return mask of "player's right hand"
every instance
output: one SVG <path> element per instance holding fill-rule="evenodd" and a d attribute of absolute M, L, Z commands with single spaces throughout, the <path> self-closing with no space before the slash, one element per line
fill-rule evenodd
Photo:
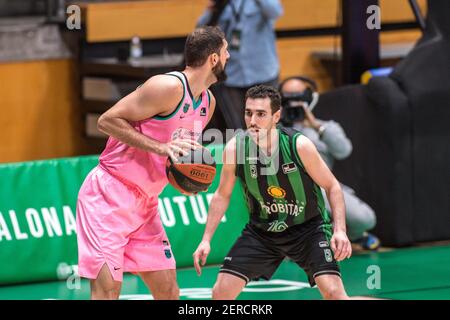
<path fill-rule="evenodd" d="M 210 245 L 209 241 L 202 241 L 198 246 L 196 250 L 193 254 L 194 266 L 196 271 L 198 275 L 201 275 L 201 267 L 205 265 L 208 256 L 210 252 Z M 200 266 L 200 262 L 201 260 L 201 264 Z"/>
<path fill-rule="evenodd" d="M 178 157 L 180 156 L 184 156 L 188 154 L 188 150 L 192 149 L 194 150 L 199 147 L 201 147 L 201 145 L 197 142 L 193 140 L 187 139 L 175 139 L 165 144 L 164 143 L 162 147 L 163 151 L 162 154 L 165 155 L 169 156 L 174 162 L 178 161 Z"/>

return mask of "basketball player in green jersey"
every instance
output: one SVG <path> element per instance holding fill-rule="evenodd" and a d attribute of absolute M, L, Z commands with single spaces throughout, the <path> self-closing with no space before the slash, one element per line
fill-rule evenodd
<path fill-rule="evenodd" d="M 227 143 L 224 152 L 220 184 L 211 201 L 206 227 L 202 240 L 193 255 L 195 267 L 199 275 L 210 251 L 210 241 L 229 204 L 235 182 L 238 177 L 242 184 L 250 214 L 248 223 L 224 260 L 212 293 L 213 299 L 235 299 L 250 280 L 262 279 L 269 280 L 285 257 L 289 258 L 306 271 L 311 286 L 317 285 L 324 299 L 348 299 L 341 278 L 337 262 L 351 256 L 351 245 L 346 233 L 344 200 L 340 185 L 320 156 L 313 143 L 298 131 L 277 126 L 281 113 L 281 98 L 276 89 L 266 86 L 258 86 L 250 88 L 246 94 L 245 121 L 248 129 L 246 133 L 237 135 Z M 324 188 L 331 206 L 332 218 L 325 208 L 320 188 Z"/>

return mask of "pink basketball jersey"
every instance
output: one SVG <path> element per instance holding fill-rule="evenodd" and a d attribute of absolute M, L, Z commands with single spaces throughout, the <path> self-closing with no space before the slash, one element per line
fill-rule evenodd
<path fill-rule="evenodd" d="M 130 184 L 139 188 L 143 192 L 150 197 L 158 196 L 162 191 L 168 182 L 166 175 L 165 168 L 167 157 L 148 152 L 128 145 L 112 137 L 109 137 L 107 144 L 100 157 L 100 166 L 114 176 L 125 183 Z M 162 143 L 166 143 L 176 138 L 199 140 L 203 130 L 207 123 L 209 113 L 210 97 L 207 89 L 200 94 L 199 101 L 194 102 L 192 95 L 186 76 L 181 72 L 173 72 L 167 73 L 180 79 L 184 88 L 183 97 L 175 110 L 169 116 L 155 116 L 151 118 L 136 122 L 130 123 L 137 131 Z"/>

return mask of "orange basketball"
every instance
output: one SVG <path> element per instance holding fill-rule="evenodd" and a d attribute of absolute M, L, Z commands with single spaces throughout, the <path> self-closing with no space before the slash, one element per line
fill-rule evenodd
<path fill-rule="evenodd" d="M 216 163 L 209 150 L 203 147 L 192 150 L 192 148 L 186 156 L 179 157 L 177 162 L 173 162 L 171 158 L 169 157 L 166 163 L 166 173 L 170 184 L 177 190 L 186 195 L 191 195 L 199 192 L 206 191 L 213 181 L 216 173 Z"/>

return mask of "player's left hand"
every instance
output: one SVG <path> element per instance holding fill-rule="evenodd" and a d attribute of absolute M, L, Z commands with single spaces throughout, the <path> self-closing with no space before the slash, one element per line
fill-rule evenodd
<path fill-rule="evenodd" d="M 346 234 L 346 232 L 342 231 L 335 231 L 331 239 L 331 247 L 334 253 L 334 258 L 335 256 L 336 261 L 341 261 L 345 259 L 346 258 L 350 258 L 352 251 L 351 244 Z"/>

